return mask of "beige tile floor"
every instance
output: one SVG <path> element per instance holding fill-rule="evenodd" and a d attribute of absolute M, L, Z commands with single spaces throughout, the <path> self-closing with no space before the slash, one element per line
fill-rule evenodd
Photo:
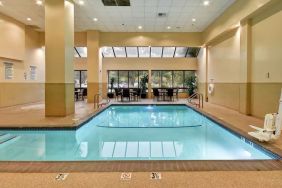
<path fill-rule="evenodd" d="M 79 188 L 77 187 L 86 188 L 120 188 L 118 187 L 129 188 L 154 188 L 202 188 L 200 187 L 209 188 L 282 188 L 282 171 L 254 172 L 238 172 L 234 171 L 232 172 L 162 172 L 162 180 L 150 180 L 150 173 L 140 172 L 136 173 L 132 173 L 132 179 L 126 181 L 120 179 L 121 173 L 72 173 L 63 181 L 54 180 L 57 174 L 51 173 L 27 174 L 29 173 L 19 174 L 10 174 L 8 173 L 0 174 L 0 188 L 58 188 L 62 187 L 71 188 Z"/>
<path fill-rule="evenodd" d="M 282 187 L 282 171 L 242 171 L 218 172 L 213 172 L 162 172 L 163 180 L 150 180 L 148 172 L 143 172 L 133 173 L 132 181 L 120 181 L 120 173 L 113 172 L 111 173 L 71 173 L 65 181 L 58 182 L 55 179 L 56 174 L 52 173 L 0 173 L 0 188 L 21 187 L 95 187 L 99 188 L 106 187 L 189 187 L 254 187 Z M 43 127 L 56 125 L 59 126 L 74 126 L 75 121 L 72 119 L 82 119 L 90 115 L 94 112 L 93 105 L 82 102 L 76 103 L 76 114 L 61 118 L 46 118 L 44 115 L 44 103 L 38 103 L 5 108 L 0 108 L 0 126 L 4 127 L 9 126 L 20 126 L 25 125 L 34 127 L 35 126 Z M 254 124 L 262 127 L 264 120 L 253 117 L 243 115 L 233 110 L 207 103 L 205 103 L 203 111 L 212 115 L 230 124 L 239 130 L 246 133 L 251 130 L 247 125 Z M 269 144 L 282 149 L 282 137 L 278 140 Z M 141 103 L 151 104 L 154 101 L 146 100 Z M 185 103 L 185 101 L 181 100 L 174 103 Z"/>

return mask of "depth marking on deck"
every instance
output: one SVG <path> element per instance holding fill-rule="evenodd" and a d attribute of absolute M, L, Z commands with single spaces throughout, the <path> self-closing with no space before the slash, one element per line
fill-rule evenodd
<path fill-rule="evenodd" d="M 150 175 L 150 179 L 155 180 L 161 180 L 162 178 L 161 173 L 159 172 L 151 172 Z"/>
<path fill-rule="evenodd" d="M 127 180 L 125 181 L 131 180 L 132 176 L 132 173 L 121 173 L 121 178 L 120 176 L 121 180 Z"/>
<path fill-rule="evenodd" d="M 58 181 L 63 181 L 67 179 L 65 178 L 67 178 L 69 174 L 67 173 L 59 173 L 56 177 L 55 179 Z"/>

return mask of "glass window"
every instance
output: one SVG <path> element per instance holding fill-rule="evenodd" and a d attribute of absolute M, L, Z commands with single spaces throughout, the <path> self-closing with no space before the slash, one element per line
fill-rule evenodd
<path fill-rule="evenodd" d="M 113 48 L 111 47 L 103 47 L 102 52 L 104 57 L 116 57 L 114 55 Z"/>
<path fill-rule="evenodd" d="M 183 57 L 184 58 L 186 54 L 188 48 L 186 47 L 176 47 L 175 56 L 173 57 Z"/>
<path fill-rule="evenodd" d="M 162 55 L 162 53 L 163 47 L 151 47 L 151 57 L 159 57 L 159 59 Z"/>
<path fill-rule="evenodd" d="M 174 55 L 175 47 L 164 47 L 163 52 L 163 57 L 173 57 Z"/>
<path fill-rule="evenodd" d="M 126 47 L 127 58 L 128 57 L 138 57 L 138 54 L 137 47 Z"/>
<path fill-rule="evenodd" d="M 13 78 L 14 71 L 13 66 L 13 64 L 11 63 L 4 63 L 5 67 L 5 80 L 12 80 Z"/>
<path fill-rule="evenodd" d="M 87 88 L 87 71 L 81 71 L 81 82 L 80 80 L 81 84 L 81 88 Z"/>
<path fill-rule="evenodd" d="M 194 76 L 195 76 L 195 71 L 184 71 L 185 76 L 184 85 L 186 88 L 187 84 L 186 86 L 186 81 L 189 77 Z"/>
<path fill-rule="evenodd" d="M 85 58 L 87 57 L 87 47 L 75 47 L 75 52 L 76 50 L 75 58 L 77 53 L 78 57 Z"/>
<path fill-rule="evenodd" d="M 141 87 L 141 80 L 143 77 L 148 75 L 148 71 L 139 71 L 139 87 Z M 148 82 L 146 85 L 147 89 L 148 87 Z"/>
<path fill-rule="evenodd" d="M 168 87 L 172 87 L 172 71 L 162 71 L 161 83 L 161 87 L 165 87 L 164 88 Z"/>
<path fill-rule="evenodd" d="M 139 51 L 139 57 L 149 57 L 150 55 L 150 48 L 148 47 L 138 47 Z"/>
<path fill-rule="evenodd" d="M 112 47 L 114 48 L 114 52 L 117 58 L 118 57 L 126 57 L 125 47 Z"/>
<path fill-rule="evenodd" d="M 80 78 L 80 71 L 74 71 L 74 78 L 75 88 L 80 88 L 80 83 L 81 85 Z"/>
<path fill-rule="evenodd" d="M 129 71 L 129 88 L 138 88 L 138 71 Z"/>
<path fill-rule="evenodd" d="M 30 80 L 36 80 L 36 66 L 30 66 Z"/>
<path fill-rule="evenodd" d="M 190 48 L 189 46 L 188 51 L 186 57 L 197 57 L 199 52 L 200 48 L 195 47 L 193 48 L 194 47 Z"/>
<path fill-rule="evenodd" d="M 184 72 L 182 71 L 173 71 L 173 87 L 183 88 L 184 82 Z"/>
<path fill-rule="evenodd" d="M 109 89 L 111 86 L 110 87 L 111 80 L 113 77 L 114 81 L 113 87 L 115 88 L 118 88 L 118 71 L 108 71 L 108 85 Z"/>
<path fill-rule="evenodd" d="M 152 71 L 152 78 L 151 76 L 152 82 L 151 80 L 152 84 L 152 88 L 160 88 L 161 86 L 161 71 Z"/>
<path fill-rule="evenodd" d="M 128 71 L 119 71 L 119 88 L 128 88 Z"/>

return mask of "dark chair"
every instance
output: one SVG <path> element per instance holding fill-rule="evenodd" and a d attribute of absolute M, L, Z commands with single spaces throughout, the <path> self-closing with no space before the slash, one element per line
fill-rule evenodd
<path fill-rule="evenodd" d="M 116 88 L 114 89 L 115 93 L 115 98 L 118 102 L 118 97 L 120 96 L 121 98 L 122 93 L 121 89 Z"/>
<path fill-rule="evenodd" d="M 130 102 L 131 97 L 129 89 L 123 89 L 121 97 L 121 101 L 123 101 L 123 98 L 128 98 Z"/>
<path fill-rule="evenodd" d="M 83 89 L 82 93 L 83 99 L 84 100 L 87 96 L 87 89 Z"/>
<path fill-rule="evenodd" d="M 158 102 L 159 101 L 160 95 L 159 90 L 155 88 L 153 88 L 153 93 L 155 99 L 156 97 Z"/>
<path fill-rule="evenodd" d="M 170 98 L 170 101 L 172 101 L 174 95 L 173 92 L 173 88 L 168 88 L 167 91 L 167 95 L 166 96 Z"/>
<path fill-rule="evenodd" d="M 137 98 L 137 102 L 140 98 L 141 96 L 141 89 L 139 88 L 134 88 L 133 91 L 134 91 L 133 95 L 136 100 Z"/>

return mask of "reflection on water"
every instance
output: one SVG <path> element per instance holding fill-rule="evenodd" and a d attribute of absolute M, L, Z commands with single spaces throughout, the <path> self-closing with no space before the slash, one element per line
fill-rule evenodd
<path fill-rule="evenodd" d="M 88 160 L 181 160 L 244 159 L 271 159 L 267 155 L 247 144 L 199 114 L 184 106 L 136 106 L 132 107 L 120 106 L 115 106 L 108 109 L 76 131 L 0 131 L 0 142 L 14 135 L 18 138 L 6 142 L 0 145 L 0 160 L 43 161 L 65 161 Z M 161 127 L 178 127 L 176 128 L 159 128 Z M 188 127 L 199 124 L 202 126 Z"/>

